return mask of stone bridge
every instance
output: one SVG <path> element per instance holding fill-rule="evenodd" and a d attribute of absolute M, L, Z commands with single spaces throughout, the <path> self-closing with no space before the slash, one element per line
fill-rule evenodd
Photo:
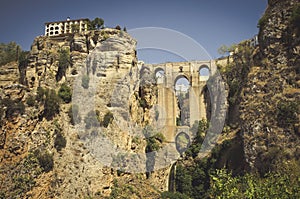
<path fill-rule="evenodd" d="M 206 107 L 203 90 L 210 75 L 215 73 L 216 69 L 214 61 L 193 61 L 189 62 L 170 62 L 162 64 L 149 64 L 145 65 L 156 75 L 158 90 L 158 100 L 159 122 L 163 130 L 162 130 L 168 142 L 174 143 L 177 135 L 182 132 L 184 132 L 190 136 L 189 128 L 194 124 L 194 122 L 202 119 L 206 119 Z M 176 123 L 176 118 L 180 115 L 180 110 L 178 104 L 178 98 L 176 95 L 176 90 L 178 95 L 178 88 L 176 89 L 176 82 L 182 78 L 187 80 L 189 85 L 188 92 L 186 92 L 188 96 L 188 101 L 187 105 L 189 110 L 185 117 L 188 117 L 188 123 L 182 126 L 181 126 Z"/>

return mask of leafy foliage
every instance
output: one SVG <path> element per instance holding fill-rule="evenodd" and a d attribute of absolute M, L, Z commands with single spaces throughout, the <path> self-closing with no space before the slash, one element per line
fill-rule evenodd
<path fill-rule="evenodd" d="M 37 91 L 36 100 L 40 102 L 44 101 L 44 96 L 46 92 L 43 88 L 39 86 L 37 89 Z"/>
<path fill-rule="evenodd" d="M 27 99 L 26 100 L 26 104 L 31 107 L 35 105 L 35 97 L 33 95 L 29 95 Z"/>
<path fill-rule="evenodd" d="M 297 115 L 298 111 L 299 103 L 298 103 L 294 101 L 283 101 L 283 100 L 279 102 L 277 106 L 277 119 L 279 126 L 284 127 L 288 127 L 291 125 L 295 124 L 297 121 Z"/>
<path fill-rule="evenodd" d="M 89 20 L 88 29 L 91 30 L 98 30 L 102 28 L 103 28 L 104 24 L 104 20 L 101 18 L 96 17 L 94 20 L 90 21 Z"/>
<path fill-rule="evenodd" d="M 257 25 L 258 28 L 260 28 L 264 26 L 268 21 L 268 18 L 269 16 L 265 14 L 259 19 L 259 21 Z"/>
<path fill-rule="evenodd" d="M 18 59 L 18 54 L 21 48 L 14 42 L 10 42 L 6 44 L 4 43 L 0 43 L 0 66 L 8 63 L 13 61 L 17 61 Z"/>
<path fill-rule="evenodd" d="M 210 198 L 299 198 L 300 194 L 299 189 L 300 185 L 300 181 L 297 175 L 299 172 L 290 170 L 271 173 L 268 174 L 262 178 L 254 174 L 247 174 L 243 176 L 239 176 L 233 177 L 232 174 L 225 169 L 221 169 L 215 171 L 211 176 L 211 188 L 209 191 Z"/>
<path fill-rule="evenodd" d="M 194 139 L 192 144 L 191 145 L 185 152 L 185 153 L 188 157 L 192 157 L 195 158 L 198 154 L 201 148 L 202 143 L 204 139 L 204 137 L 208 128 L 208 124 L 206 120 L 202 119 L 203 120 L 197 121 L 195 122 L 192 127 L 191 130 L 194 134 L 195 135 L 196 135 Z"/>
<path fill-rule="evenodd" d="M 164 199 L 189 199 L 191 198 L 186 195 L 178 192 L 172 193 L 174 192 L 162 192 L 161 194 L 161 198 Z"/>
<path fill-rule="evenodd" d="M 62 49 L 59 51 L 58 70 L 56 76 L 56 81 L 60 81 L 61 80 L 63 76 L 65 76 L 67 68 L 68 68 L 71 62 L 70 59 L 70 55 L 69 50 Z"/>
<path fill-rule="evenodd" d="M 293 9 L 290 21 L 291 21 L 291 22 L 294 26 L 299 28 L 300 26 L 300 5 L 299 3 L 295 5 Z"/>
<path fill-rule="evenodd" d="M 1 101 L 2 107 L 4 106 L 7 107 L 5 112 L 6 118 L 10 119 L 11 118 L 20 114 L 24 114 L 25 110 L 25 107 L 22 101 L 18 101 L 18 100 L 15 101 L 11 99 L 7 98 L 6 98 Z M 3 113 L 3 108 L 2 111 Z"/>
<path fill-rule="evenodd" d="M 52 90 L 47 90 L 46 95 L 46 97 L 44 105 L 44 117 L 48 120 L 52 119 L 55 115 L 59 113 L 60 103 L 60 99 L 56 93 L 55 90 L 51 89 Z"/>
<path fill-rule="evenodd" d="M 110 111 L 108 112 L 104 115 L 103 121 L 101 122 L 101 126 L 104 126 L 106 129 L 111 122 L 112 124 L 113 119 L 114 119 L 113 115 Z"/>
<path fill-rule="evenodd" d="M 159 150 L 162 146 L 163 142 L 166 140 L 163 134 L 159 132 L 155 132 L 150 126 L 146 126 L 143 130 L 143 134 L 145 135 L 147 144 L 146 147 L 145 152 L 147 153 Z"/>
<path fill-rule="evenodd" d="M 44 172 L 48 172 L 52 170 L 54 165 L 53 156 L 52 154 L 51 154 L 47 151 L 36 150 L 34 153 L 38 160 L 40 165 Z"/>
<path fill-rule="evenodd" d="M 58 152 L 62 150 L 64 147 L 65 149 L 66 144 L 66 140 L 62 133 L 62 129 L 61 128 L 56 128 L 55 131 L 55 133 L 54 146 Z"/>
<path fill-rule="evenodd" d="M 67 103 L 71 102 L 72 98 L 72 94 L 71 89 L 66 83 L 63 83 L 60 88 L 58 92 L 58 96 L 66 103 Z"/>

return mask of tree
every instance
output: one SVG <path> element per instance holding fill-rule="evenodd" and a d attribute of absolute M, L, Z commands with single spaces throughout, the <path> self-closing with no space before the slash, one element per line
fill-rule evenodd
<path fill-rule="evenodd" d="M 72 98 L 72 94 L 71 89 L 66 83 L 63 83 L 60 88 L 58 92 L 59 97 L 66 103 L 67 103 L 71 102 Z"/>
<path fill-rule="evenodd" d="M 104 22 L 105 21 L 101 18 L 96 17 L 94 20 L 89 22 L 88 26 L 90 30 L 98 30 L 102 28 L 103 28 Z"/>
<path fill-rule="evenodd" d="M 52 119 L 55 115 L 55 114 L 59 113 L 60 103 L 59 97 L 57 95 L 55 91 L 56 90 L 51 89 L 51 90 L 46 92 L 46 97 L 44 105 L 44 117 L 48 120 Z"/>
<path fill-rule="evenodd" d="M 0 66 L 8 63 L 13 61 L 17 61 L 19 56 L 19 53 L 21 50 L 20 46 L 15 43 L 17 42 L 9 42 L 8 44 L 2 43 L 0 43 Z"/>
<path fill-rule="evenodd" d="M 220 46 L 219 50 L 218 48 L 218 53 L 222 55 L 229 55 L 229 53 L 234 51 L 236 48 L 237 47 L 236 44 L 231 44 L 233 45 L 229 46 L 224 45 Z"/>
<path fill-rule="evenodd" d="M 118 24 L 115 28 L 115 29 L 120 30 L 121 30 L 120 24 L 119 26 Z"/>
<path fill-rule="evenodd" d="M 71 60 L 70 62 L 70 57 L 69 50 L 61 49 L 59 52 L 59 57 L 58 70 L 56 76 L 56 81 L 60 81 L 61 80 L 63 76 L 65 76 L 67 68 L 69 67 Z"/>

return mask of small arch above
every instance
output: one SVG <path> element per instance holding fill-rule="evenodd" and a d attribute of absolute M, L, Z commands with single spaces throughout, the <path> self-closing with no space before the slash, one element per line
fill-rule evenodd
<path fill-rule="evenodd" d="M 209 67 L 206 65 L 201 65 L 199 68 L 199 73 L 200 81 L 207 81 L 209 78 L 211 72 Z"/>
<path fill-rule="evenodd" d="M 161 68 L 157 68 L 155 71 L 155 77 L 158 85 L 159 84 L 160 84 L 164 82 L 165 71 Z"/>

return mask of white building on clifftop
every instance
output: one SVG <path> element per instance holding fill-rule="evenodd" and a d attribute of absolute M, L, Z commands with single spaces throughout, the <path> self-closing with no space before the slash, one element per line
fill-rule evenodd
<path fill-rule="evenodd" d="M 45 23 L 45 35 L 48 36 L 56 36 L 64 34 L 72 33 L 76 31 L 79 32 L 83 32 L 88 30 L 88 25 L 89 19 L 82 19 L 70 20 L 69 16 L 66 21 L 49 22 Z M 73 29 L 76 27 L 76 30 Z"/>

